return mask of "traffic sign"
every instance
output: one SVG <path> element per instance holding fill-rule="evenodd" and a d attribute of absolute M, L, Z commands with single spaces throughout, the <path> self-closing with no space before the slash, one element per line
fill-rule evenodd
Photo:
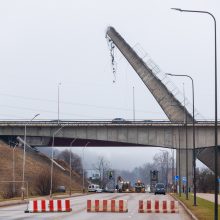
<path fill-rule="evenodd" d="M 179 180 L 179 176 L 177 174 L 175 177 L 176 182 L 177 181 Z"/>
<path fill-rule="evenodd" d="M 182 182 L 186 182 L 186 177 L 184 175 L 182 178 Z"/>

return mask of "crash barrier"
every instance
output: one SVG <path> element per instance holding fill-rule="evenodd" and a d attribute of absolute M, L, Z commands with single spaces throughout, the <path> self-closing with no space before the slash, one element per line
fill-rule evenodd
<path fill-rule="evenodd" d="M 178 213 L 179 211 L 179 206 L 178 201 L 160 200 L 139 200 L 139 208 L 138 212 L 141 213 Z"/>
<path fill-rule="evenodd" d="M 27 210 L 25 210 L 25 213 L 29 213 L 44 212 L 69 212 L 73 210 L 70 207 L 70 200 L 66 199 L 68 200 L 59 199 L 61 200 L 30 200 L 28 204 Z"/>
<path fill-rule="evenodd" d="M 127 204 L 127 200 L 87 200 L 87 212 L 128 212 Z"/>

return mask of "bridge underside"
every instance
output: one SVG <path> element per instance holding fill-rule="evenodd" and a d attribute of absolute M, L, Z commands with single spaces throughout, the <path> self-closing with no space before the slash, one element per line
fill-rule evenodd
<path fill-rule="evenodd" d="M 147 146 L 142 144 L 126 143 L 114 141 L 95 140 L 93 139 L 84 139 L 76 138 L 74 142 L 73 143 L 74 138 L 63 138 L 65 137 L 57 138 L 55 136 L 54 141 L 54 146 L 57 147 L 66 147 L 72 145 L 70 146 L 77 147 L 82 147 L 86 145 L 88 146 L 86 147 L 124 147 L 143 146 Z M 36 137 L 27 137 L 27 143 L 31 146 L 43 147 L 47 146 L 48 147 L 52 146 L 52 138 L 48 138 L 46 137 L 42 138 Z M 16 142 L 17 140 L 17 136 L 5 136 L 1 138 L 8 143 L 11 142 L 9 141 Z M 22 139 L 24 138 L 23 136 Z"/>
<path fill-rule="evenodd" d="M 77 138 L 73 143 L 74 137 L 73 138 L 65 137 L 55 137 L 54 140 L 54 146 L 57 147 L 65 147 L 69 146 L 73 141 L 72 145 L 70 146 L 76 147 L 82 147 L 86 145 L 88 146 L 86 147 L 157 147 L 177 149 L 177 152 L 178 152 L 178 146 L 176 138 L 174 138 L 173 145 L 168 146 L 163 144 L 159 145 L 147 144 L 138 144 L 126 142 L 118 141 L 102 140 L 83 138 Z M 197 148 L 196 151 L 197 158 L 207 166 L 213 171 L 214 171 L 214 164 L 213 160 L 214 156 L 214 148 L 210 146 L 211 147 L 203 148 Z M 48 146 L 48 147 L 52 146 L 52 138 L 50 137 L 33 137 L 29 136 L 28 135 L 27 140 L 28 145 L 33 146 L 41 147 Z M 186 152 L 184 148 L 181 148 L 181 156 L 180 158 L 182 166 L 182 175 L 184 176 L 185 171 L 184 170 L 185 168 Z M 9 143 L 9 141 L 17 142 L 17 136 L 13 135 L 4 135 L 6 136 L 2 136 L 2 139 Z M 188 171 L 189 169 L 189 176 L 193 175 L 192 174 L 192 165 L 191 167 L 192 161 L 192 148 L 189 148 L 188 151 L 189 160 L 190 160 L 189 166 Z M 178 153 L 177 154 L 177 157 L 179 161 Z M 19 136 L 23 139 L 25 138 L 21 136 Z M 220 174 L 220 168 L 219 170 L 219 176 Z"/>
<path fill-rule="evenodd" d="M 73 146 L 78 147 L 76 146 L 82 147 L 86 145 L 87 143 L 87 147 L 104 147 L 108 146 L 123 147 L 140 146 L 144 146 L 144 145 L 128 143 L 124 143 L 111 141 L 95 140 L 91 139 L 76 139 L 72 145 Z M 54 146 L 70 146 L 71 142 L 75 139 L 65 138 L 55 138 L 54 141 Z M 52 144 L 52 139 L 51 139 L 48 144 L 48 146 L 51 146 Z"/>

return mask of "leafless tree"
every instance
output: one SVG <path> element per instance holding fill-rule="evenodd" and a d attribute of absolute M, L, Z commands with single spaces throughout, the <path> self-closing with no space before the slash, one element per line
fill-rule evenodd
<path fill-rule="evenodd" d="M 73 169 L 76 173 L 81 174 L 82 174 L 82 164 L 81 157 L 80 157 L 76 154 L 66 149 L 66 150 L 63 151 L 58 154 L 57 158 L 58 160 L 62 160 L 66 162 L 69 166 L 70 162 L 70 153 L 71 155 L 71 165 L 72 171 Z"/>
<path fill-rule="evenodd" d="M 207 193 L 208 192 L 213 192 L 214 190 L 214 175 L 212 171 L 210 169 L 206 168 L 203 168 L 199 170 L 198 168 L 197 173 L 197 188 L 199 192 Z"/>
<path fill-rule="evenodd" d="M 99 157 L 97 163 L 93 165 L 94 169 L 98 172 L 100 178 L 99 179 L 99 185 L 102 187 L 104 187 L 108 181 L 108 176 L 107 174 L 110 169 L 111 169 L 110 166 L 109 160 L 108 162 L 104 157 Z"/>
<path fill-rule="evenodd" d="M 172 161 L 171 156 L 167 150 L 161 150 L 159 153 L 155 154 L 154 158 L 153 159 L 154 163 L 153 161 L 154 166 L 159 172 L 159 177 L 160 181 L 166 183 L 164 184 L 168 185 L 168 172 L 170 167 L 171 169 L 172 165 Z"/>
<path fill-rule="evenodd" d="M 7 183 L 6 183 L 2 186 L 4 190 L 0 193 L 0 196 L 5 199 L 7 199 L 19 196 L 20 194 L 21 196 L 21 190 L 19 190 L 18 183 L 14 185 L 16 185 L 17 186 L 15 192 L 13 189 L 13 183 L 9 182 Z M 21 189 L 21 186 L 20 187 Z"/>
<path fill-rule="evenodd" d="M 36 178 L 35 183 L 35 189 L 37 193 L 37 194 L 42 195 L 49 195 L 50 191 L 51 183 L 50 175 L 50 171 L 49 169 L 45 169 L 47 170 L 43 170 Z M 52 189 L 54 192 L 57 187 L 58 185 L 58 178 L 56 174 L 54 174 L 53 179 L 53 189 Z"/>

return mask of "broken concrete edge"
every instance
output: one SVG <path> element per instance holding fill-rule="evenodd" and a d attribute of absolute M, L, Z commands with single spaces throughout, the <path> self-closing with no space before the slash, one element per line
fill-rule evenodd
<path fill-rule="evenodd" d="M 15 205 L 28 204 L 29 200 L 32 199 L 30 200 L 39 199 L 62 199 L 75 197 L 82 196 L 84 196 L 88 194 L 86 193 L 82 194 L 78 194 L 74 195 L 74 194 L 70 196 L 69 195 L 63 196 L 54 196 L 53 198 L 45 197 L 47 198 L 43 197 L 36 197 L 23 200 L 13 200 L 1 201 L 0 203 L 0 207 L 4 207 L 11 206 Z"/>
<path fill-rule="evenodd" d="M 181 201 L 171 194 L 169 194 L 170 196 L 180 203 L 180 204 L 191 218 L 194 220 L 198 220 L 198 218 L 192 213 L 190 209 L 188 209 L 186 205 Z"/>

